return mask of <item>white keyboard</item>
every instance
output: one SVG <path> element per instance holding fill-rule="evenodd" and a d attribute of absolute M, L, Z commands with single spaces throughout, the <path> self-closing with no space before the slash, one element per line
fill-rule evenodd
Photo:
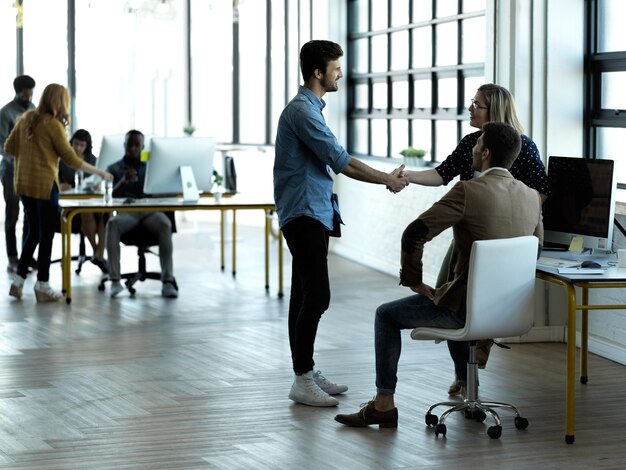
<path fill-rule="evenodd" d="M 550 257 L 540 256 L 537 261 L 537 265 L 552 268 L 568 268 L 577 267 L 581 265 L 580 261 L 566 259 L 560 258 L 554 258 Z"/>

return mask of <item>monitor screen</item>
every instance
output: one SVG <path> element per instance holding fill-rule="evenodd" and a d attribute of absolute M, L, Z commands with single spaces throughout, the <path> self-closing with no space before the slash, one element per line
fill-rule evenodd
<path fill-rule="evenodd" d="M 611 251 L 613 234 L 616 185 L 614 179 L 614 161 L 610 160 L 552 156 L 548 160 L 548 177 L 550 184 L 550 193 L 544 204 L 543 211 L 543 219 L 545 234 L 545 246 L 568 247 L 574 235 L 583 237 L 583 248 Z"/>
<path fill-rule="evenodd" d="M 96 166 L 101 169 L 106 170 L 108 166 L 118 161 L 124 157 L 125 151 L 125 137 L 124 133 L 119 135 L 107 135 L 103 136 L 97 161 Z M 144 136 L 144 152 L 150 151 L 151 137 L 149 136 Z"/>
<path fill-rule="evenodd" d="M 216 143 L 215 138 L 203 137 L 190 137 L 160 138 L 154 137 L 151 142 L 151 148 L 144 185 L 144 193 L 152 195 L 175 195 L 182 194 L 180 166 L 188 166 L 192 168 L 198 191 L 206 193 L 211 192 L 213 180 L 213 162 Z"/>

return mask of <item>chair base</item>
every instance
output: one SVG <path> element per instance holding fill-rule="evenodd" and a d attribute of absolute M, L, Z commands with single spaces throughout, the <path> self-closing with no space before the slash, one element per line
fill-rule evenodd
<path fill-rule="evenodd" d="M 125 280 L 125 286 L 132 296 L 136 293 L 136 290 L 133 285 L 138 282 L 142 282 L 148 279 L 155 280 L 161 280 L 161 273 L 153 272 L 148 272 L 146 269 L 146 264 L 145 253 L 154 253 L 146 247 L 138 247 L 138 268 L 137 272 L 127 273 L 121 274 L 121 280 Z M 98 286 L 98 291 L 104 291 L 106 282 L 111 280 L 108 275 L 103 275 Z"/>
<path fill-rule="evenodd" d="M 445 421 L 449 415 L 455 412 L 462 412 L 467 419 L 473 419 L 479 422 L 483 422 L 489 414 L 495 420 L 495 426 L 490 426 L 487 431 L 490 438 L 496 439 L 501 436 L 502 429 L 500 417 L 494 408 L 502 408 L 511 411 L 515 414 L 514 422 L 517 429 L 521 430 L 528 428 L 528 420 L 521 415 L 516 407 L 510 404 L 501 402 L 489 402 L 478 400 L 478 367 L 475 359 L 476 341 L 470 341 L 469 356 L 469 360 L 467 364 L 467 395 L 463 402 L 454 402 L 448 401 L 435 403 L 428 408 L 425 417 L 425 422 L 427 426 L 435 428 L 435 436 L 445 436 L 447 431 Z M 445 406 L 450 407 L 439 417 L 431 412 L 436 408 L 440 406 Z"/>

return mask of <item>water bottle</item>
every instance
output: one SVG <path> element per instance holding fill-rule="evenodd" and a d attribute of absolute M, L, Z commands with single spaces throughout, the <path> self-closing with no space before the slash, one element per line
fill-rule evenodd
<path fill-rule="evenodd" d="M 76 170 L 74 176 L 74 187 L 76 192 L 79 192 L 83 190 L 84 174 L 83 170 Z"/>
<path fill-rule="evenodd" d="M 106 204 L 111 204 L 113 200 L 113 181 L 109 180 L 105 180 L 104 183 L 104 191 L 103 196 L 105 205 Z"/>

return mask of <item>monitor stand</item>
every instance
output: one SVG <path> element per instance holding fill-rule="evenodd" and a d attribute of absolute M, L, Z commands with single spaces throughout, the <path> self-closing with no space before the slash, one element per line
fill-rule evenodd
<path fill-rule="evenodd" d="M 183 202 L 197 202 L 199 199 L 199 193 L 194 175 L 193 170 L 191 166 L 181 166 L 180 171 L 181 183 L 183 191 Z"/>

